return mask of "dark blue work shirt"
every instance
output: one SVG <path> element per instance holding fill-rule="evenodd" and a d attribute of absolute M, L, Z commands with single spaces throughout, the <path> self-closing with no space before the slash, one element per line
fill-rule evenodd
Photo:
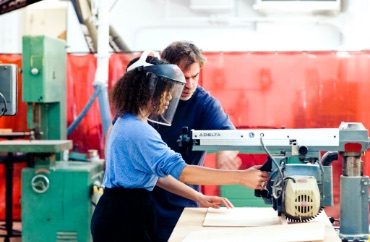
<path fill-rule="evenodd" d="M 192 151 L 187 154 L 181 150 L 177 141 L 182 133 L 182 127 L 187 126 L 189 130 L 193 129 L 198 130 L 224 130 L 235 129 L 228 116 L 224 111 L 219 101 L 213 97 L 201 87 L 198 86 L 192 97 L 186 101 L 180 100 L 171 126 L 152 124 L 154 128 L 158 130 L 164 142 L 173 150 L 181 154 L 186 163 L 190 165 L 203 165 L 206 151 Z M 196 202 L 174 194 L 155 186 L 153 191 L 158 219 L 158 234 L 163 238 L 159 241 L 167 241 L 181 214 L 184 207 L 196 207 L 200 206 Z M 199 191 L 199 185 L 188 185 L 198 191 Z"/>

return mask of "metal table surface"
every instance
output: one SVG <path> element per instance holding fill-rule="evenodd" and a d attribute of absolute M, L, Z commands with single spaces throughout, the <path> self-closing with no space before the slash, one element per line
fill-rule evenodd
<path fill-rule="evenodd" d="M 15 161 L 15 156 L 17 152 L 22 153 L 32 153 L 41 155 L 48 155 L 53 154 L 67 150 L 72 149 L 72 141 L 68 140 L 12 140 L 18 138 L 24 138 L 29 135 L 25 133 L 13 133 L 9 134 L 1 134 L 0 138 L 9 139 L 11 140 L 0 140 L 0 152 L 3 152 L 7 154 L 5 159 L 0 163 L 4 163 L 5 167 L 5 184 L 6 182 L 5 201 L 6 212 L 5 219 L 5 225 L 0 227 L 0 229 L 5 229 L 7 234 L 0 234 L 0 237 L 4 237 L 4 241 L 8 241 L 12 237 L 20 237 L 21 235 L 20 231 L 13 230 L 13 211 L 12 206 L 13 202 L 12 198 L 13 182 L 13 164 Z"/>
<path fill-rule="evenodd" d="M 70 140 L 3 140 L 5 141 L 0 141 L 0 152 L 24 152 L 29 153 L 27 152 L 38 153 L 54 153 L 59 152 L 73 148 L 72 147 L 72 141 Z"/>

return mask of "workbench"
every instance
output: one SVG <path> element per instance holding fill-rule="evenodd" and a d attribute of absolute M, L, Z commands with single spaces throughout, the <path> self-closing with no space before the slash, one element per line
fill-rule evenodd
<path fill-rule="evenodd" d="M 17 140 L 23 138 L 29 138 L 32 133 L 24 132 L 12 132 L 2 133 L 0 135 L 0 139 L 10 139 L 8 140 L 0 140 L 0 153 L 6 153 L 5 159 L 2 162 L 0 159 L 0 164 L 4 163 L 5 167 L 5 226 L 0 225 L 0 230 L 5 229 L 7 234 L 1 234 L 0 237 L 5 237 L 4 242 L 10 241 L 10 237 L 21 237 L 21 232 L 13 229 L 13 175 L 14 167 L 13 163 L 22 161 L 25 162 L 30 158 L 27 154 L 40 155 L 44 157 L 44 158 L 50 156 L 55 153 L 64 151 L 72 148 L 72 141 L 66 140 Z M 22 155 L 16 155 L 19 151 Z"/>
<path fill-rule="evenodd" d="M 221 230 L 229 231 L 235 229 L 240 229 L 240 227 L 204 227 L 203 224 L 207 211 L 207 208 L 185 208 L 168 242 L 178 242 L 182 241 L 189 235 L 193 232 L 198 231 L 215 231 L 219 232 Z M 325 212 L 323 210 L 315 220 L 315 221 L 319 220 L 325 224 L 324 233 L 324 239 L 320 242 L 342 242 L 334 228 L 330 222 Z M 233 241 L 233 238 L 230 238 L 229 241 Z M 265 233 L 270 233 L 267 229 Z M 238 209 L 237 207 L 233 209 Z M 318 240 L 314 242 L 319 242 Z"/>

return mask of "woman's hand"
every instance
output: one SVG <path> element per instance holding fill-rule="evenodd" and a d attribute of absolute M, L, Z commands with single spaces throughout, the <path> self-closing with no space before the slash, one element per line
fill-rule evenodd
<path fill-rule="evenodd" d="M 205 207 L 206 208 L 210 207 L 215 208 L 219 208 L 222 204 L 227 208 L 232 208 L 234 207 L 230 201 L 226 198 L 215 196 L 207 196 L 193 189 L 169 175 L 170 176 L 164 177 L 166 178 L 161 178 L 158 180 L 156 185 L 173 193 L 184 197 L 197 202 L 199 203 L 201 207 Z"/>
<path fill-rule="evenodd" d="M 226 198 L 217 196 L 210 196 L 204 195 L 201 193 L 199 193 L 199 195 L 196 200 L 200 205 L 200 207 L 210 208 L 208 207 L 216 208 L 220 208 L 222 204 L 227 208 L 234 208 L 233 204 Z"/>
<path fill-rule="evenodd" d="M 250 188 L 255 190 L 259 189 L 260 190 L 264 189 L 269 179 L 269 173 L 264 171 L 260 171 L 261 165 L 255 165 L 257 166 L 253 166 L 248 169 L 242 171 L 242 174 L 238 174 L 240 179 L 239 184 Z"/>

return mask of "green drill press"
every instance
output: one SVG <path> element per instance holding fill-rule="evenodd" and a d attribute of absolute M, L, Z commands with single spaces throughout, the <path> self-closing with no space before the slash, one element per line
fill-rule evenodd
<path fill-rule="evenodd" d="M 93 209 L 91 202 L 91 194 L 94 183 L 99 183 L 103 176 L 103 162 L 86 162 L 68 161 L 68 150 L 72 148 L 72 142 L 66 140 L 66 52 L 64 41 L 43 36 L 24 36 L 23 40 L 22 73 L 23 77 L 22 88 L 22 100 L 27 103 L 28 111 L 28 128 L 34 131 L 35 137 L 19 146 L 19 152 L 26 152 L 31 157 L 29 167 L 22 169 L 22 242 L 28 242 L 71 241 L 86 242 L 91 240 L 90 231 L 90 221 Z"/>

